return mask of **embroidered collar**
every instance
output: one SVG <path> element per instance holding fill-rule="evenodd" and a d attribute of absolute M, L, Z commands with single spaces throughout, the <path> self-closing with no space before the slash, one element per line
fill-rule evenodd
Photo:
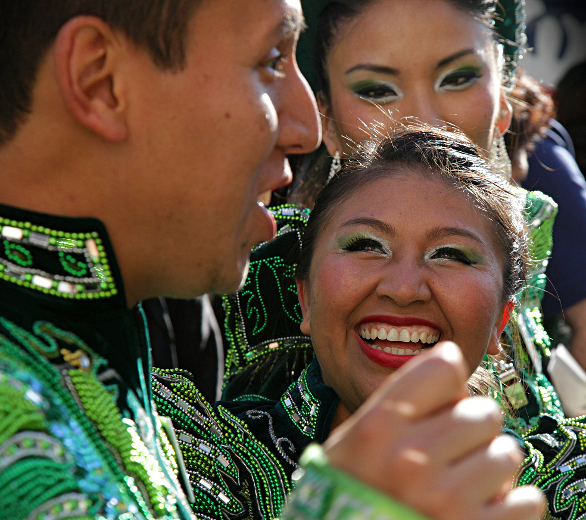
<path fill-rule="evenodd" d="M 32 330 L 37 322 L 47 322 L 73 334 L 91 347 L 97 355 L 107 359 L 108 363 L 139 396 L 148 410 L 150 403 L 150 390 L 144 376 L 150 371 L 150 353 L 143 322 L 127 307 L 123 282 L 105 226 L 95 218 L 74 218 L 51 215 L 0 205 L 0 315 L 28 330 Z"/>
<path fill-rule="evenodd" d="M 80 219 L 47 215 L 0 205 L 0 237 L 2 241 L 0 249 L 0 278 L 9 283 L 47 295 L 66 299 L 87 300 L 111 299 L 117 296 L 122 299 L 121 303 L 125 305 L 123 287 L 119 272 L 110 260 L 114 255 L 104 227 L 98 220 L 87 218 Z"/>
<path fill-rule="evenodd" d="M 339 402 L 339 398 L 335 391 L 323 382 L 318 361 L 314 358 L 311 364 L 303 370 L 298 380 L 290 386 L 280 399 L 280 404 L 288 418 L 305 437 L 316 442 L 324 442 L 329 434 L 333 418 Z"/>

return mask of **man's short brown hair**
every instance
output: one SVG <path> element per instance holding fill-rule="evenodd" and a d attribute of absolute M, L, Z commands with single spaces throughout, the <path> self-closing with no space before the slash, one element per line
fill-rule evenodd
<path fill-rule="evenodd" d="M 146 50 L 156 65 L 162 69 L 179 69 L 184 65 L 185 55 L 184 47 L 187 34 L 187 27 L 196 6 L 202 0 L 10 0 L 0 2 L 0 145 L 14 137 L 18 127 L 26 118 L 31 109 L 32 93 L 37 71 L 41 61 L 63 25 L 72 18 L 79 15 L 93 15 L 102 19 L 114 29 L 124 32 L 138 47 Z"/>

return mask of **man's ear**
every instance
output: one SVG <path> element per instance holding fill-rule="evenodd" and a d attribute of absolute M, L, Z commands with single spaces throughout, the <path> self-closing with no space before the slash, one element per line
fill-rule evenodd
<path fill-rule="evenodd" d="M 333 156 L 337 150 L 342 155 L 342 147 L 338 140 L 338 136 L 336 126 L 333 118 L 331 109 L 328 104 L 324 101 L 323 97 L 320 93 L 317 97 L 318 110 L 319 110 L 322 128 L 322 140 L 331 156 Z"/>
<path fill-rule="evenodd" d="M 493 332 L 492 332 L 487 351 L 488 354 L 494 355 L 498 354 L 501 350 L 500 343 L 500 337 L 505 328 L 509 321 L 511 316 L 514 309 L 514 302 L 507 302 L 505 306 L 503 311 L 502 318 L 495 324 Z"/>
<path fill-rule="evenodd" d="M 309 287 L 306 281 L 297 280 L 296 284 L 297 288 L 299 303 L 301 308 L 303 319 L 300 325 L 301 332 L 307 335 L 310 335 L 310 300 Z"/>
<path fill-rule="evenodd" d="M 119 95 L 116 73 L 123 44 L 108 24 L 99 18 L 92 16 L 79 16 L 73 18 L 62 26 L 56 38 L 55 51 L 56 72 L 60 90 L 66 106 L 73 117 L 80 123 L 108 141 L 120 142 L 126 139 L 127 133 L 124 98 Z"/>
<path fill-rule="evenodd" d="M 497 115 L 496 125 L 499 129 L 502 136 L 507 130 L 508 130 L 511 124 L 512 120 L 512 116 L 513 112 L 512 107 L 506 96 L 505 92 L 501 91 L 499 102 L 500 105 L 498 117 Z"/>

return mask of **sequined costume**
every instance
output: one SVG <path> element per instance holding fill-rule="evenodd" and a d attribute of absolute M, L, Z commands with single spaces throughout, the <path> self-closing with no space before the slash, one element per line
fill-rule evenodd
<path fill-rule="evenodd" d="M 277 402 L 252 396 L 243 396 L 239 401 L 219 402 L 210 405 L 205 402 L 185 371 L 156 369 L 153 374 L 153 395 L 159 411 L 172 418 L 179 444 L 196 499 L 194 509 L 199 518 L 260 518 L 269 520 L 280 515 L 287 495 L 291 492 L 291 476 L 305 447 L 312 441 L 322 443 L 329 434 L 334 413 L 339 400 L 334 390 L 323 384 L 318 364 L 313 363 Z"/>
<path fill-rule="evenodd" d="M 227 338 L 229 342 L 224 393 L 225 399 L 234 399 L 241 395 L 257 395 L 276 400 L 314 356 L 309 338 L 298 331 L 302 317 L 297 298 L 294 272 L 302 236 L 309 213 L 292 205 L 284 205 L 274 210 L 279 226 L 278 236 L 272 241 L 261 245 L 252 252 L 248 277 L 242 289 L 234 295 L 225 297 Z M 550 341 L 542 326 L 539 304 L 546 281 L 544 273 L 551 250 L 551 232 L 557 208 L 552 200 L 539 192 L 528 192 L 519 188 L 519 196 L 525 197 L 527 220 L 531 234 L 533 267 L 525 290 L 521 295 L 511 323 L 506 330 L 508 350 L 514 362 L 513 373 L 489 366 L 491 370 L 513 377 L 502 381 L 503 391 L 507 393 L 516 411 L 515 416 L 509 419 L 509 426 L 520 434 L 535 426 L 540 415 L 546 413 L 558 419 L 563 418 L 560 402 L 550 382 L 544 374 L 544 366 L 550 355 Z"/>
<path fill-rule="evenodd" d="M 104 226 L 92 219 L 71 219 L 38 214 L 0 206 L 0 400 L 0 518 L 5 519 L 159 519 L 194 518 L 177 479 L 174 451 L 154 413 L 148 382 L 149 364 L 148 347 L 126 305 L 121 279 Z"/>
<path fill-rule="evenodd" d="M 238 519 L 251 518 L 269 520 L 281 514 L 285 499 L 293 487 L 301 454 L 311 442 L 323 442 L 328 436 L 339 399 L 334 390 L 323 383 L 318 362 L 314 359 L 278 400 L 272 401 L 253 396 L 244 396 L 240 401 L 220 402 L 210 405 L 205 403 L 186 374 L 176 370 L 157 370 L 153 375 L 154 398 L 160 411 L 172 417 L 185 463 L 196 498 L 194 510 L 199 518 L 215 518 Z M 573 419 L 559 421 L 547 414 L 537 419 L 534 429 L 519 439 L 526 453 L 526 459 L 521 469 L 519 479 L 520 484 L 533 483 L 545 491 L 549 505 L 547 520 L 584 518 L 586 511 L 586 422 Z M 323 472 L 315 476 L 310 473 L 304 480 L 305 492 L 297 491 L 292 500 L 293 506 L 285 518 L 320 518 L 331 504 L 325 503 L 332 492 Z M 361 505 L 357 504 L 346 516 L 352 518 L 422 518 L 412 513 L 382 516 L 371 509 L 371 490 L 356 482 L 346 483 L 355 493 L 352 503 L 362 494 L 370 497 Z M 341 494 L 348 504 L 348 487 Z"/>

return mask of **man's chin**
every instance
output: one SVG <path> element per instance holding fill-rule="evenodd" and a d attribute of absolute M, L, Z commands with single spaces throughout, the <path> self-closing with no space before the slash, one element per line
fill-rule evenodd
<path fill-rule="evenodd" d="M 232 276 L 230 278 L 224 277 L 224 279 L 218 279 L 216 284 L 214 284 L 213 292 L 217 294 L 232 294 L 241 289 L 245 282 L 249 271 L 249 260 L 247 257 L 246 261 L 236 266 Z"/>
<path fill-rule="evenodd" d="M 242 288 L 245 282 L 248 275 L 250 263 L 249 257 L 246 261 L 242 271 L 242 274 L 240 282 L 236 290 L 238 290 Z"/>

